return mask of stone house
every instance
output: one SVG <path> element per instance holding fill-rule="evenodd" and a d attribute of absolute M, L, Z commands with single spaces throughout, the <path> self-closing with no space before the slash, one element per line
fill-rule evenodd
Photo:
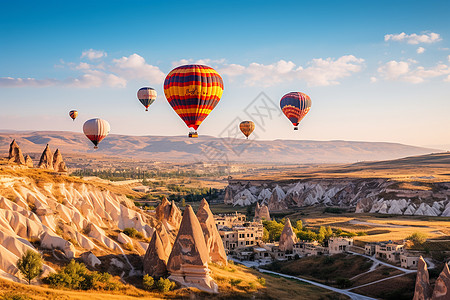
<path fill-rule="evenodd" d="M 353 240 L 352 238 L 338 237 L 330 237 L 328 241 L 328 251 L 330 255 L 341 253 L 348 251 L 353 244 Z"/>
<path fill-rule="evenodd" d="M 402 253 L 404 254 L 400 254 L 400 263 L 402 268 L 415 269 L 417 269 L 419 258 L 419 257 L 414 254 L 408 253 Z"/>

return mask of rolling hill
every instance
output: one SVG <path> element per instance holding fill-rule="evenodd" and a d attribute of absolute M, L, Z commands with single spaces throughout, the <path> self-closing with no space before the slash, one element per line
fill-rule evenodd
<path fill-rule="evenodd" d="M 352 163 L 360 161 L 367 161 L 395 159 L 408 156 L 439 152 L 438 150 L 395 143 L 379 142 L 293 140 L 277 140 L 269 141 L 261 140 L 225 139 L 208 136 L 201 136 L 196 139 L 190 139 L 184 136 L 145 136 L 109 135 L 100 145 L 100 149 L 94 152 L 90 143 L 82 133 L 57 131 L 0 132 L 0 151 L 6 152 L 12 139 L 16 139 L 22 149 L 28 153 L 40 153 L 47 143 L 54 149 L 58 148 L 65 153 L 76 153 L 109 155 L 142 160 L 171 161 L 204 161 L 266 163 Z"/>

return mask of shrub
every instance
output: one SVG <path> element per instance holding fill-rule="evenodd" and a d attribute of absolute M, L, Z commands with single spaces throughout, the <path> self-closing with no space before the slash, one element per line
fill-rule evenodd
<path fill-rule="evenodd" d="M 144 236 L 141 232 L 137 232 L 135 235 L 135 238 L 139 239 L 143 239 L 144 237 Z"/>
<path fill-rule="evenodd" d="M 123 233 L 131 237 L 135 237 L 138 232 L 135 228 L 125 228 L 123 231 Z"/>
<path fill-rule="evenodd" d="M 31 281 L 32 280 L 38 276 L 43 272 L 42 265 L 42 258 L 40 254 L 35 252 L 31 250 L 27 250 L 25 254 L 17 261 L 17 267 L 25 278 L 27 279 L 29 285 Z"/>
<path fill-rule="evenodd" d="M 52 287 L 57 288 L 66 288 L 80 290 L 100 289 L 109 290 L 118 290 L 118 284 L 110 281 L 111 275 L 107 273 L 92 272 L 88 270 L 84 264 L 71 260 L 69 264 L 64 268 L 56 273 L 53 273 L 43 279 L 44 283 L 48 284 Z"/>
<path fill-rule="evenodd" d="M 161 292 L 167 292 L 174 289 L 176 286 L 176 284 L 168 279 L 160 278 L 154 285 L 157 290 Z"/>
<path fill-rule="evenodd" d="M 345 278 L 337 278 L 336 280 L 336 284 L 341 288 L 347 288 L 351 286 L 352 284 L 352 283 L 349 279 Z"/>
<path fill-rule="evenodd" d="M 421 232 L 414 232 L 409 236 L 405 239 L 413 241 L 414 245 L 416 246 L 421 245 L 426 242 L 427 238 L 427 235 Z"/>
<path fill-rule="evenodd" d="M 127 244 L 123 244 L 123 248 L 129 251 L 133 251 L 134 248 L 132 244 L 130 243 L 125 243 Z"/>
<path fill-rule="evenodd" d="M 154 287 L 155 282 L 153 278 L 147 274 L 143 276 L 143 285 L 145 290 L 149 291 L 153 289 Z"/>
<path fill-rule="evenodd" d="M 261 277 L 258 277 L 257 280 L 262 286 L 265 286 L 266 285 L 266 281 L 265 278 Z"/>
<path fill-rule="evenodd" d="M 230 284 L 231 286 L 235 286 L 239 285 L 242 281 L 241 279 L 230 279 Z"/>

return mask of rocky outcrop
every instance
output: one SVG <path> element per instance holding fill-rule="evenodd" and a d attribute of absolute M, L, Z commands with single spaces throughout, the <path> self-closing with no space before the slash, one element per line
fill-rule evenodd
<path fill-rule="evenodd" d="M 32 158 L 28 155 L 26 155 L 25 159 L 25 163 L 27 167 L 32 168 L 33 168 L 34 165 L 33 162 Z"/>
<path fill-rule="evenodd" d="M 355 209 L 355 213 L 370 213 L 437 216 L 450 216 L 450 182 L 425 182 L 422 187 L 414 188 L 410 190 L 401 183 L 391 179 L 375 178 L 360 179 L 342 178 L 328 179 L 307 179 L 291 182 L 257 181 L 247 181 L 231 180 L 226 188 L 225 203 L 243 206 L 251 205 L 257 201 L 268 206 L 269 211 L 276 211 L 311 206 L 334 206 Z"/>
<path fill-rule="evenodd" d="M 418 262 L 417 275 L 415 287 L 415 291 L 413 300 L 429 300 L 431 297 L 432 291 L 429 280 L 429 274 L 427 269 L 427 265 L 425 261 L 421 255 Z"/>
<path fill-rule="evenodd" d="M 173 280 L 183 286 L 194 287 L 207 292 L 214 293 L 218 293 L 218 286 L 210 276 L 210 271 L 208 267 L 209 255 L 202 229 L 198 220 L 192 209 L 188 204 L 185 209 L 179 230 L 172 251 L 168 260 L 167 268 L 170 273 L 169 279 Z"/>
<path fill-rule="evenodd" d="M 196 215 L 200 223 L 203 233 L 205 240 L 207 249 L 209 250 L 209 261 L 221 265 L 227 265 L 227 258 L 223 244 L 222 240 L 216 226 L 214 217 L 209 207 L 208 202 L 203 198 Z"/>
<path fill-rule="evenodd" d="M 448 265 L 449 264 L 444 264 L 444 268 L 437 280 L 436 279 L 434 290 L 432 296 L 432 300 L 446 300 L 450 299 L 450 271 Z"/>
<path fill-rule="evenodd" d="M 23 156 L 22 152 L 15 140 L 13 140 L 10 145 L 8 159 L 10 163 L 15 163 L 21 165 L 25 165 L 25 160 Z"/>
<path fill-rule="evenodd" d="M 293 251 L 293 247 L 298 241 L 297 237 L 294 232 L 289 218 L 286 218 L 284 227 L 280 237 L 279 244 L 279 250 L 284 251 Z"/>
<path fill-rule="evenodd" d="M 57 172 L 67 172 L 68 170 L 67 168 L 60 152 L 58 148 L 54 153 L 53 157 L 53 161 L 52 165 L 54 170 Z"/>
<path fill-rule="evenodd" d="M 255 208 L 255 219 L 257 220 L 261 220 L 265 219 L 266 220 L 270 220 L 270 215 L 268 207 L 264 204 L 261 207 L 258 202 Z"/>
<path fill-rule="evenodd" d="M 156 214 L 156 218 L 165 225 L 168 231 L 176 230 L 179 228 L 182 217 L 180 209 L 176 205 L 173 201 L 170 203 L 165 196 L 155 210 Z"/>
<path fill-rule="evenodd" d="M 101 265 L 101 262 L 92 252 L 88 251 L 90 252 L 85 252 L 80 255 L 80 257 L 84 263 L 88 266 L 93 267 L 91 268 L 96 268 L 97 265 Z"/>
<path fill-rule="evenodd" d="M 148 247 L 143 260 L 143 267 L 144 273 L 156 278 L 168 275 L 167 274 L 167 262 L 169 257 L 169 253 L 167 253 L 167 247 L 163 243 L 157 231 L 156 230 L 153 234 L 151 241 Z"/>
<path fill-rule="evenodd" d="M 48 143 L 41 156 L 38 166 L 38 168 L 53 170 L 53 155 L 50 149 Z"/>

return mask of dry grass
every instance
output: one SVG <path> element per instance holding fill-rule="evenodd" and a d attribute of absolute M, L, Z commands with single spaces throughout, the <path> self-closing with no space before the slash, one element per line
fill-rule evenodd
<path fill-rule="evenodd" d="M 371 282 L 372 282 L 385 278 L 403 273 L 402 271 L 392 268 L 386 266 L 382 266 L 377 268 L 373 271 L 362 275 L 352 280 L 353 284 L 352 286 L 355 287 Z"/>
<path fill-rule="evenodd" d="M 413 298 L 414 291 L 415 285 L 416 274 L 412 273 L 389 280 L 384 281 L 371 285 L 353 290 L 353 292 L 376 298 L 383 299 L 409 300 Z"/>

